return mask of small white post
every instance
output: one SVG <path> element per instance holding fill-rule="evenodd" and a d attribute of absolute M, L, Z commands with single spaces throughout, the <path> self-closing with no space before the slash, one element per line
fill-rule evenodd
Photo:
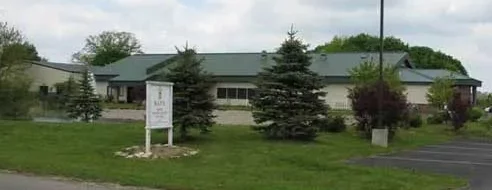
<path fill-rule="evenodd" d="M 147 128 L 146 129 L 146 135 L 145 148 L 145 152 L 146 154 L 150 154 L 151 152 L 151 129 Z"/>
<path fill-rule="evenodd" d="M 168 146 L 172 147 L 173 145 L 173 128 L 171 127 L 172 128 L 168 128 Z"/>

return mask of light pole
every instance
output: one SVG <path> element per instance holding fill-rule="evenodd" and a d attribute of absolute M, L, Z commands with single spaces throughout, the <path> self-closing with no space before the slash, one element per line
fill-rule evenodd
<path fill-rule="evenodd" d="M 378 88 L 379 86 L 378 93 L 378 128 L 382 129 L 384 128 L 383 123 L 383 72 L 383 61 L 384 41 L 384 0 L 381 0 L 380 7 L 380 40 L 379 61 L 379 82 Z"/>

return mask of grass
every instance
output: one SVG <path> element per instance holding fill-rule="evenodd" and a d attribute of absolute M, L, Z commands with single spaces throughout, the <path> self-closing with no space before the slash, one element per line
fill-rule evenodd
<path fill-rule="evenodd" d="M 491 124 L 479 123 L 469 123 L 465 125 L 465 129 L 459 132 L 459 133 L 462 137 L 469 138 L 473 138 L 488 139 L 492 140 L 492 126 L 485 126 Z"/>
<path fill-rule="evenodd" d="M 263 190 L 280 189 L 290 190 L 319 189 L 346 190 L 392 190 L 396 189 L 407 190 L 426 190 L 454 188 L 467 184 L 464 180 L 450 177 L 389 168 L 373 168 L 344 164 L 345 159 L 398 150 L 407 149 L 448 140 L 453 137 L 438 126 L 401 131 L 389 149 L 373 147 L 366 141 L 359 138 L 352 132 L 336 134 L 322 134 L 314 143 L 283 142 L 267 141 L 247 127 L 233 126 L 215 126 L 212 134 L 205 136 L 195 135 L 197 140 L 187 143 L 177 143 L 181 145 L 199 149 L 200 153 L 193 157 L 171 160 L 157 160 L 153 161 L 129 160 L 113 156 L 113 152 L 129 146 L 144 144 L 144 132 L 142 123 L 126 124 L 62 124 L 0 121 L 0 169 L 32 173 L 42 175 L 57 175 L 98 182 L 113 182 L 125 185 L 147 186 L 174 190 L 203 189 Z M 162 133 L 153 132 L 155 142 L 165 143 L 166 139 Z"/>

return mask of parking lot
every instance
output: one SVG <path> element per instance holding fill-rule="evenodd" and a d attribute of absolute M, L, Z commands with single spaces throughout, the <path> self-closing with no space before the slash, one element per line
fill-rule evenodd
<path fill-rule="evenodd" d="M 472 190 L 492 190 L 492 141 L 468 140 L 457 140 L 452 142 L 436 145 L 427 146 L 414 150 L 401 152 L 393 154 L 373 156 L 368 158 L 354 160 L 354 163 L 372 166 L 389 167 L 398 167 L 408 169 L 446 174 L 468 178 L 470 182 L 470 186 Z"/>

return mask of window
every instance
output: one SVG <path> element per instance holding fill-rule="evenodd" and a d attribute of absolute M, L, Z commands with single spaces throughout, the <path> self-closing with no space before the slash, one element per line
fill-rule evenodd
<path fill-rule="evenodd" d="M 241 88 L 239 88 L 237 94 L 238 92 L 238 97 L 236 98 L 241 99 L 247 99 L 247 89 Z"/>
<path fill-rule="evenodd" d="M 256 94 L 256 89 L 238 88 L 218 88 L 217 91 L 217 99 L 237 99 L 244 100 L 253 98 Z"/>
<path fill-rule="evenodd" d="M 40 95 L 45 96 L 47 96 L 49 92 L 49 87 L 47 86 L 39 86 L 39 91 Z"/>
<path fill-rule="evenodd" d="M 217 91 L 217 98 L 220 99 L 226 99 L 227 97 L 227 89 L 225 88 L 218 88 Z"/>
<path fill-rule="evenodd" d="M 59 86 L 54 87 L 56 88 L 56 94 L 59 95 L 63 93 L 63 87 L 58 85 Z"/>
<path fill-rule="evenodd" d="M 248 96 L 248 100 L 249 99 L 255 98 L 254 97 L 256 94 L 256 89 L 247 89 Z"/>
<path fill-rule="evenodd" d="M 237 88 L 227 88 L 227 98 L 230 99 L 237 99 Z"/>

